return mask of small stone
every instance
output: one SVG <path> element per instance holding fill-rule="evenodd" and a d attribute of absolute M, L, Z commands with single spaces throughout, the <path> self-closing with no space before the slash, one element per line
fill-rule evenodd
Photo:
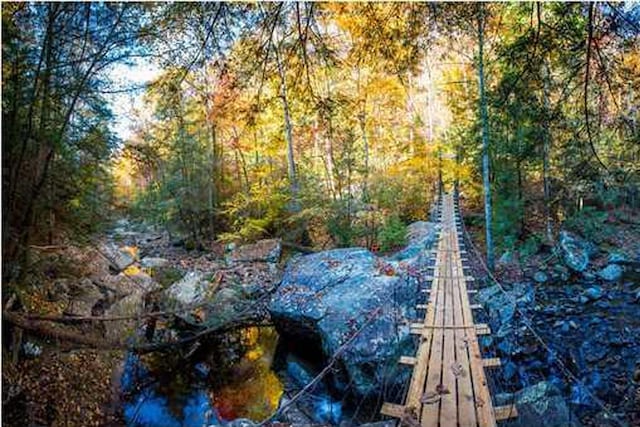
<path fill-rule="evenodd" d="M 23 352 L 26 356 L 35 358 L 36 357 L 40 356 L 42 353 L 42 347 L 30 341 L 28 341 L 23 344 L 22 348 Z"/>
<path fill-rule="evenodd" d="M 156 257 L 146 257 L 141 260 L 141 266 L 145 268 L 157 268 L 166 266 L 168 264 L 168 260 L 164 258 Z"/>
<path fill-rule="evenodd" d="M 498 263 L 501 264 L 507 264 L 511 262 L 513 258 L 512 252 L 511 251 L 507 251 L 499 258 Z"/>
<path fill-rule="evenodd" d="M 572 320 L 570 321 L 569 322 L 570 327 L 574 329 L 578 329 L 578 325 Z"/>
<path fill-rule="evenodd" d="M 608 259 L 608 263 L 613 264 L 623 264 L 629 262 L 629 260 L 627 256 L 623 253 L 619 252 L 613 252 L 609 254 Z"/>
<path fill-rule="evenodd" d="M 577 272 L 583 272 L 587 267 L 589 263 L 589 246 L 586 242 L 574 235 L 566 231 L 561 231 L 559 239 L 559 249 L 564 262 L 568 267 Z"/>
<path fill-rule="evenodd" d="M 616 281 L 621 277 L 623 273 L 623 269 L 620 265 L 616 264 L 610 264 L 603 269 L 599 271 L 598 276 L 607 281 Z"/>
<path fill-rule="evenodd" d="M 603 292 L 601 288 L 596 286 L 587 289 L 583 295 L 584 296 L 589 300 L 594 301 L 599 299 L 603 297 Z M 581 301 L 582 303 L 582 299 L 581 297 Z"/>
<path fill-rule="evenodd" d="M 541 271 L 537 271 L 534 275 L 534 280 L 538 283 L 544 283 L 548 281 L 548 276 L 545 272 Z"/>

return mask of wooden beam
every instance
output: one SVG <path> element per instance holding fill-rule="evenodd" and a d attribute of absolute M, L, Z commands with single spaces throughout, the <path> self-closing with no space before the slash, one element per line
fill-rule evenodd
<path fill-rule="evenodd" d="M 381 408 L 380 412 L 382 415 L 402 419 L 405 413 L 405 407 L 402 405 L 392 403 L 384 402 Z"/>
<path fill-rule="evenodd" d="M 476 334 L 479 335 L 489 335 L 491 334 L 491 330 L 488 325 L 484 324 L 478 324 L 478 326 L 476 329 Z"/>
<path fill-rule="evenodd" d="M 416 359 L 415 357 L 407 356 L 401 356 L 399 360 L 400 365 L 401 364 L 410 365 L 415 365 L 416 363 Z"/>
<path fill-rule="evenodd" d="M 415 330 L 438 329 L 469 329 L 476 328 L 476 334 L 482 335 L 481 331 L 489 330 L 488 334 L 490 334 L 490 329 L 488 325 L 484 323 L 473 324 L 461 325 L 426 325 L 422 323 L 415 322 L 410 324 L 410 328 Z"/>
<path fill-rule="evenodd" d="M 495 419 L 498 421 L 503 421 L 512 418 L 517 417 L 518 413 L 517 408 L 515 404 L 512 405 L 498 406 L 494 408 Z"/>
<path fill-rule="evenodd" d="M 500 358 L 483 358 L 482 360 L 484 368 L 496 368 L 501 366 L 501 362 Z"/>

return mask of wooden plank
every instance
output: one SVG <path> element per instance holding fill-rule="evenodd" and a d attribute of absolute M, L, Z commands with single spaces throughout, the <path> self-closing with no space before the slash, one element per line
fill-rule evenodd
<path fill-rule="evenodd" d="M 411 356 L 401 356 L 399 360 L 400 365 L 401 364 L 410 365 L 415 365 L 416 363 L 416 358 Z"/>
<path fill-rule="evenodd" d="M 455 335 L 457 328 L 447 328 L 444 332 L 443 337 L 442 372 L 441 384 L 440 415 L 440 426 L 456 426 L 458 417 L 457 404 L 457 384 L 455 372 L 451 368 L 451 363 L 455 361 Z M 455 326 L 454 319 L 453 294 L 453 285 L 454 279 L 450 279 L 445 282 L 444 292 L 445 298 L 444 322 Z M 447 274 L 452 275 L 452 258 L 456 256 L 454 252 L 448 252 L 447 261 L 443 267 Z"/>
<path fill-rule="evenodd" d="M 482 361 L 484 368 L 496 368 L 501 366 L 501 362 L 500 358 L 484 358 Z"/>
<path fill-rule="evenodd" d="M 444 313 L 444 309 L 435 309 L 435 318 L 431 324 L 426 323 L 424 330 L 431 331 L 432 350 L 428 361 L 425 386 L 423 391 L 425 395 L 434 397 L 430 403 L 426 403 L 422 405 L 422 410 L 420 414 L 420 420 L 423 427 L 439 427 L 440 403 L 440 399 L 435 399 L 435 397 L 441 397 L 442 349 L 444 337 L 444 328 L 430 328 L 433 326 L 444 326 L 445 322 Z M 447 285 L 447 279 L 440 278 L 438 290 L 438 304 L 437 308 L 444 308 L 445 298 L 445 289 Z M 443 226 L 443 235 L 439 247 L 445 249 L 449 249 L 449 242 L 447 237 L 450 232 Z M 442 269 L 446 261 L 445 257 L 447 253 L 443 251 L 438 258 L 442 262 L 438 263 L 438 276 L 446 276 Z M 449 205 L 445 203 L 444 207 L 445 221 L 448 216 Z"/>
<path fill-rule="evenodd" d="M 491 335 L 491 330 L 489 326 L 485 324 L 478 324 L 478 326 L 475 330 L 476 335 Z"/>
<path fill-rule="evenodd" d="M 518 416 L 517 408 L 515 404 L 512 405 L 498 406 L 494 408 L 494 413 L 496 421 L 503 421 Z"/>
<path fill-rule="evenodd" d="M 397 404 L 392 403 L 384 402 L 381 408 L 380 413 L 383 415 L 396 418 L 403 418 L 405 411 L 405 406 Z"/>
<path fill-rule="evenodd" d="M 476 427 L 477 423 L 472 381 L 470 373 L 470 363 L 468 349 L 468 336 L 466 328 L 461 330 L 456 330 L 456 361 L 454 366 L 457 374 L 458 394 L 458 410 L 459 418 L 458 423 L 459 427 Z M 465 320 L 463 315 L 462 300 L 461 295 L 463 291 L 461 288 L 461 279 L 456 279 L 454 297 L 456 323 L 463 323 Z M 452 270 L 456 270 L 455 264 Z"/>
<path fill-rule="evenodd" d="M 426 325 L 422 323 L 418 322 L 414 322 L 409 325 L 413 329 L 446 329 L 444 330 L 455 329 L 488 329 L 489 327 L 486 323 L 471 324 L 464 324 L 457 325 L 453 324 L 437 325 Z M 443 307 L 437 307 L 440 309 Z"/>
<path fill-rule="evenodd" d="M 496 422 L 494 416 L 492 403 L 484 371 L 481 362 L 482 357 L 477 339 L 478 328 L 466 330 L 467 334 L 467 342 L 470 365 L 470 375 L 472 380 L 477 421 L 479 427 L 496 427 Z M 473 317 L 469 302 L 468 292 L 466 292 L 466 284 L 463 280 L 460 285 L 461 287 L 461 296 L 463 311 L 463 316 L 466 322 L 473 322 Z M 461 264 L 456 267 L 461 269 Z"/>
<path fill-rule="evenodd" d="M 416 353 L 416 362 L 410 382 L 406 400 L 406 405 L 411 408 L 418 408 L 420 404 L 420 400 L 422 396 L 426 373 L 432 342 L 432 332 L 428 331 L 420 331 L 422 338 Z M 435 309 L 438 299 L 438 290 L 440 283 L 440 279 L 433 279 L 429 300 L 428 308 L 427 308 L 424 320 L 424 324 L 432 324 L 434 320 L 436 311 Z M 441 256 L 436 257 L 436 264 L 441 263 Z M 442 241 L 438 241 L 438 246 L 442 246 Z"/>

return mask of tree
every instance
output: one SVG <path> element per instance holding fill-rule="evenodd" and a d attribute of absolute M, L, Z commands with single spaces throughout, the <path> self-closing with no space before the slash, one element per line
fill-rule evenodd
<path fill-rule="evenodd" d="M 480 117 L 482 132 L 482 169 L 484 200 L 486 254 L 487 264 L 490 270 L 494 270 L 494 255 L 492 227 L 492 206 L 491 193 L 489 151 L 489 122 L 485 89 L 484 60 L 484 51 L 485 7 L 482 3 L 478 5 L 479 10 L 477 19 L 478 37 L 478 60 L 477 67 L 479 87 L 479 99 Z"/>

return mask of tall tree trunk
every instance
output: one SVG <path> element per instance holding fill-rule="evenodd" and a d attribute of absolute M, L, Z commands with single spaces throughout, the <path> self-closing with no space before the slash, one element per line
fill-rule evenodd
<path fill-rule="evenodd" d="M 294 210 L 298 210 L 298 185 L 294 153 L 291 118 L 287 94 L 286 76 L 283 62 L 277 47 L 274 44 L 274 49 L 280 81 L 280 94 L 283 110 L 285 130 L 285 136 L 287 147 L 288 175 L 290 183 Z"/>
<path fill-rule="evenodd" d="M 543 181 L 544 203 L 544 209 L 546 232 L 546 237 L 549 242 L 552 241 L 552 237 L 551 202 L 550 187 L 549 166 L 550 136 L 550 113 L 549 96 L 550 74 L 548 64 L 545 63 L 543 67 L 544 71 L 543 84 L 544 125 L 543 128 Z"/>
<path fill-rule="evenodd" d="M 209 124 L 209 130 L 207 138 L 209 147 L 208 148 L 208 155 L 209 171 L 210 175 L 207 180 L 208 206 L 208 212 L 209 232 L 211 240 L 215 238 L 215 219 L 214 210 L 217 205 L 217 196 L 218 192 L 217 188 L 216 167 L 217 160 L 216 155 L 216 126 L 213 117 L 213 113 L 209 98 L 210 94 L 206 93 L 205 96 L 205 107 L 206 115 L 205 119 Z"/>
<path fill-rule="evenodd" d="M 482 164 L 485 222 L 486 253 L 487 265 L 490 270 L 494 271 L 494 253 L 492 229 L 492 207 L 490 181 L 489 158 L 489 129 L 487 107 L 487 103 L 485 91 L 484 60 L 483 56 L 484 44 L 484 4 L 480 4 L 478 18 L 478 48 L 479 46 L 478 62 L 479 98 L 482 133 Z"/>
<path fill-rule="evenodd" d="M 360 104 L 360 110 L 358 116 L 360 131 L 362 136 L 364 156 L 364 167 L 363 188 L 362 197 L 365 202 L 368 202 L 369 198 L 368 192 L 369 170 L 369 145 L 366 132 L 366 93 Z M 361 71 L 358 67 L 357 80 L 357 94 L 360 98 L 360 81 Z"/>

